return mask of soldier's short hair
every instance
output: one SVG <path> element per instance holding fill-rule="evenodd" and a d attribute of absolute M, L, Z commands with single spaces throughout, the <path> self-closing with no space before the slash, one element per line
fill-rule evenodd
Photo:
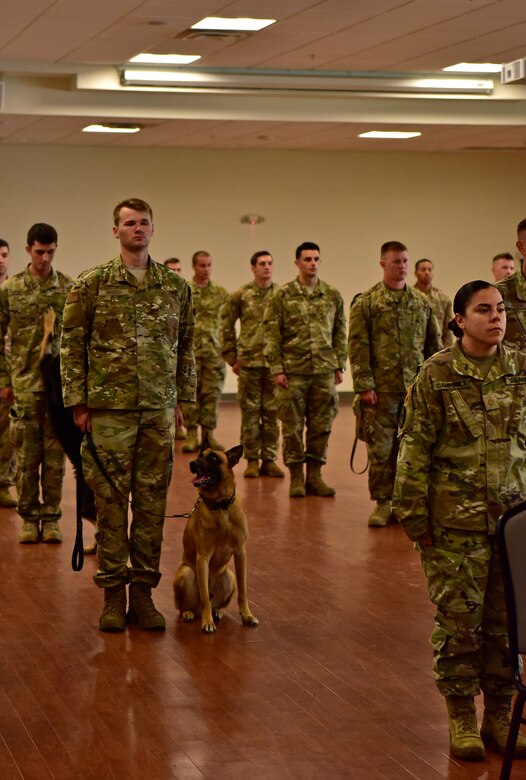
<path fill-rule="evenodd" d="M 465 316 L 467 306 L 475 294 L 481 290 L 496 286 L 484 280 L 474 280 L 463 285 L 457 292 L 453 301 L 453 313 Z M 458 325 L 455 319 L 449 322 L 448 327 L 459 340 L 463 335 L 463 331 Z"/>
<path fill-rule="evenodd" d="M 522 220 L 521 220 L 518 225 L 517 228 L 517 235 L 525 230 L 526 230 L 526 218 Z"/>
<path fill-rule="evenodd" d="M 263 256 L 269 256 L 273 259 L 271 254 L 269 251 L 265 250 L 261 250 L 256 252 L 255 252 L 250 259 L 250 262 L 251 266 L 256 266 L 258 259 Z"/>
<path fill-rule="evenodd" d="M 431 263 L 432 267 L 434 267 L 434 266 L 433 262 L 429 259 L 426 258 L 422 258 L 415 262 L 415 271 L 416 271 L 421 263 L 427 262 Z"/>
<path fill-rule="evenodd" d="M 153 212 L 151 206 L 144 200 L 137 198 L 128 198 L 119 202 L 115 207 L 113 211 L 113 221 L 116 228 L 119 224 L 120 212 L 122 208 L 128 208 L 140 212 L 148 213 L 153 224 Z"/>
<path fill-rule="evenodd" d="M 381 256 L 383 257 L 386 253 L 390 251 L 394 251 L 398 252 L 407 251 L 407 246 L 402 243 L 398 241 L 388 241 L 381 246 Z"/>
<path fill-rule="evenodd" d="M 10 248 L 9 243 L 5 240 L 0 238 L 0 248 L 5 247 L 6 247 L 9 252 Z"/>
<path fill-rule="evenodd" d="M 210 257 L 210 253 L 204 250 L 197 250 L 192 256 L 192 266 L 196 266 L 198 256 L 202 255 L 208 257 Z"/>
<path fill-rule="evenodd" d="M 500 259 L 512 260 L 513 262 L 514 258 L 512 254 L 508 252 L 503 252 L 505 253 L 500 253 L 494 256 L 492 262 L 493 263 Z"/>
<path fill-rule="evenodd" d="M 27 234 L 27 239 L 26 244 L 30 247 L 37 242 L 45 245 L 54 243 L 58 243 L 58 234 L 54 227 L 46 223 L 34 223 L 29 230 Z"/>
<path fill-rule="evenodd" d="M 313 242 L 304 242 L 298 246 L 296 250 L 295 255 L 296 260 L 300 259 L 301 255 L 303 251 L 312 250 L 320 252 L 320 248 L 319 245 Z"/>
<path fill-rule="evenodd" d="M 169 267 L 170 264 L 173 263 L 181 263 L 181 260 L 175 257 L 172 257 L 165 260 L 164 259 L 163 265 Z"/>

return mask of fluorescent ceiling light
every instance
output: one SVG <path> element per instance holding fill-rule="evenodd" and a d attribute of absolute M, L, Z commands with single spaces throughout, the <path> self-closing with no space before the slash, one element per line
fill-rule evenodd
<path fill-rule="evenodd" d="M 470 63 L 462 62 L 442 69 L 443 71 L 448 72 L 475 73 L 500 73 L 503 65 L 495 63 Z"/>
<path fill-rule="evenodd" d="M 230 31 L 234 30 L 239 31 L 258 31 L 276 22 L 275 19 L 236 18 L 207 17 L 195 24 L 190 28 L 196 30 L 226 30 Z"/>
<path fill-rule="evenodd" d="M 130 63 L 152 64 L 163 65 L 184 65 L 189 64 L 201 58 L 200 55 L 165 54 L 164 55 L 158 54 L 142 53 L 137 55 L 129 60 Z"/>
<path fill-rule="evenodd" d="M 421 132 L 416 131 L 414 132 L 390 131 L 371 131 L 360 134 L 358 137 L 363 138 L 388 139 L 406 139 L 421 136 Z"/>
<path fill-rule="evenodd" d="M 433 78 L 427 78 L 415 81 L 415 85 L 423 90 L 429 89 L 432 90 L 438 90 L 454 92 L 469 92 L 492 91 L 494 86 L 493 81 L 489 80 Z"/>
<path fill-rule="evenodd" d="M 207 83 L 208 78 L 208 74 L 189 71 L 176 72 L 168 70 L 146 70 L 126 69 L 122 72 L 125 83 L 134 84 L 166 84 L 171 85 L 183 83 L 198 86 L 202 83 Z"/>
<path fill-rule="evenodd" d="M 123 133 L 127 134 L 139 132 L 141 128 L 139 126 L 113 125 L 92 124 L 87 126 L 82 129 L 83 132 L 104 133 Z"/>

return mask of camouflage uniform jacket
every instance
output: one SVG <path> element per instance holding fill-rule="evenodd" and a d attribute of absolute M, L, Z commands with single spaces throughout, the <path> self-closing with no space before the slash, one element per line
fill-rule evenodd
<path fill-rule="evenodd" d="M 510 276 L 500 281 L 495 285 L 501 294 L 506 308 L 507 321 L 504 344 L 517 349 L 526 351 L 526 280 L 523 274 L 521 263 L 521 268 Z"/>
<path fill-rule="evenodd" d="M 245 285 L 230 295 L 228 303 L 224 306 L 222 315 L 223 357 L 230 366 L 237 362 L 242 367 L 265 367 L 263 352 L 265 333 L 263 323 L 264 311 L 271 298 L 280 287 L 273 282 L 269 288 L 259 288 L 254 281 Z M 240 324 L 239 337 L 236 337 L 235 323 L 239 318 Z"/>
<path fill-rule="evenodd" d="M 465 356 L 458 342 L 427 360 L 407 395 L 399 432 L 400 446 L 393 499 L 393 511 L 413 542 L 432 537 L 432 526 L 494 534 L 498 517 L 508 507 L 526 499 L 526 354 L 501 346 L 486 378 L 479 367 Z"/>
<path fill-rule="evenodd" d="M 423 360 L 441 349 L 441 342 L 435 317 L 428 299 L 421 293 L 407 286 L 401 299 L 382 281 L 364 293 L 356 297 L 351 305 L 348 346 L 354 389 L 357 393 L 372 390 L 383 392 L 404 392 L 414 378 Z"/>
<path fill-rule="evenodd" d="M 454 315 L 451 301 L 443 291 L 433 286 L 429 292 L 419 291 L 429 299 L 438 324 L 439 333 L 441 334 L 442 343 L 443 347 L 452 346 L 454 340 L 452 332 L 448 328 L 449 322 L 453 319 Z"/>
<path fill-rule="evenodd" d="M 47 308 L 53 308 L 56 315 L 55 327 L 51 346 L 53 356 L 59 353 L 59 337 L 66 295 L 74 283 L 73 279 L 54 269 L 46 279 L 42 281 L 31 275 L 27 267 L 25 270 L 10 277 L 0 287 L 0 376 L 0 388 L 11 385 L 15 394 L 22 392 L 44 392 L 44 387 L 39 365 L 39 354 L 44 332 L 44 314 Z M 10 336 L 10 356 L 5 344 L 8 331 Z"/>
<path fill-rule="evenodd" d="M 264 323 L 265 339 L 264 356 L 273 376 L 279 373 L 314 374 L 327 373 L 346 366 L 346 327 L 343 300 L 341 295 L 336 289 L 320 280 L 311 292 L 296 279 L 278 289 L 265 309 Z"/>
<path fill-rule="evenodd" d="M 64 401 L 66 406 L 85 404 L 92 408 L 113 409 L 159 409 L 173 407 L 180 401 L 194 401 L 196 381 L 192 339 L 194 323 L 191 293 L 188 284 L 174 273 L 149 259 L 146 277 L 141 283 L 128 271 L 118 255 L 113 260 L 82 273 L 67 298 L 64 314 L 61 354 L 61 365 Z"/>
<path fill-rule="evenodd" d="M 195 325 L 194 344 L 195 356 L 201 360 L 207 359 L 219 362 L 224 365 L 221 355 L 221 315 L 223 307 L 229 298 L 228 292 L 221 286 L 211 281 L 204 287 L 200 287 L 192 280 L 191 286 L 195 315 Z"/>

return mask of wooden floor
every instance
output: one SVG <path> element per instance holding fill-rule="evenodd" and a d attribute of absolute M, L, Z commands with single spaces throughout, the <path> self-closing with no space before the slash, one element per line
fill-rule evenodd
<path fill-rule="evenodd" d="M 70 563 L 74 531 L 73 480 L 68 472 L 64 496 L 64 545 L 23 546 L 16 543 L 20 522 L 15 512 L 0 509 L 3 542 L 0 548 L 0 779 L 89 778 L 94 780 L 265 779 L 439 780 L 498 779 L 501 758 L 491 753 L 485 762 L 471 765 L 450 760 L 444 702 L 433 685 L 429 639 L 433 618 L 417 554 L 398 526 L 369 530 L 366 521 L 370 509 L 365 476 L 353 476 L 347 463 L 354 428 L 350 406 L 343 405 L 331 439 L 325 477 L 338 490 L 335 498 L 288 499 L 288 480 L 270 479 L 244 480 L 238 465 L 238 489 L 249 517 L 249 597 L 260 626 L 243 628 L 234 604 L 215 635 L 201 635 L 199 624 L 183 625 L 174 611 L 171 582 L 180 558 L 183 520 L 166 520 L 162 564 L 163 577 L 156 592 L 156 604 L 168 618 L 165 634 L 149 634 L 134 627 L 119 635 L 102 634 L 97 629 L 103 596 L 91 580 L 97 562 L 87 557 L 82 573 L 73 573 Z M 191 510 L 196 495 L 187 466 L 190 456 L 181 454 L 179 443 L 168 509 L 170 514 Z M 222 404 L 218 436 L 228 447 L 238 443 L 239 414 L 233 402 Z M 516 762 L 513 778 L 526 778 L 526 762 Z"/>

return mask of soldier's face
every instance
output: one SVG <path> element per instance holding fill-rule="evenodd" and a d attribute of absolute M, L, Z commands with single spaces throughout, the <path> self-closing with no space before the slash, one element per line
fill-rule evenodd
<path fill-rule="evenodd" d="M 491 354 L 496 346 L 503 341 L 506 325 L 506 316 L 504 304 L 501 294 L 494 286 L 476 292 L 467 304 L 463 315 L 456 313 L 455 318 L 459 326 L 463 330 L 462 346 L 465 352 L 475 355 L 486 354 Z"/>
<path fill-rule="evenodd" d="M 122 207 L 119 213 L 119 224 L 113 228 L 113 235 L 120 241 L 122 248 L 132 252 L 147 248 L 151 240 L 154 230 L 150 215 L 146 212 L 137 211 L 127 207 Z"/>
<path fill-rule="evenodd" d="M 321 261 L 320 254 L 317 250 L 311 249 L 309 250 L 303 250 L 299 258 L 295 260 L 295 262 L 298 268 L 300 280 L 303 282 L 313 282 L 317 280 Z"/>
<path fill-rule="evenodd" d="M 426 286 L 432 283 L 433 279 L 433 266 L 431 262 L 421 262 L 415 270 L 415 275 L 419 283 Z"/>
<path fill-rule="evenodd" d="M 389 286 L 394 285 L 398 285 L 407 278 L 409 261 L 407 251 L 402 251 L 390 250 L 381 257 L 380 264 L 383 269 L 384 277 L 384 282 Z"/>
<path fill-rule="evenodd" d="M 181 263 L 176 263 L 172 262 L 166 266 L 172 271 L 178 275 L 182 274 L 181 273 L 182 269 Z"/>
<path fill-rule="evenodd" d="M 499 281 L 509 276 L 514 273 L 514 261 L 504 258 L 500 258 L 494 262 L 492 268 L 495 279 L 495 281 Z"/>
<path fill-rule="evenodd" d="M 210 256 L 206 255 L 198 255 L 193 266 L 194 275 L 195 279 L 198 284 L 207 284 L 211 276 L 212 260 Z"/>
<path fill-rule="evenodd" d="M 36 241 L 30 246 L 26 246 L 26 251 L 30 257 L 30 264 L 29 269 L 31 274 L 36 277 L 45 278 L 51 273 L 54 256 L 57 247 L 57 243 L 45 244 Z"/>
<path fill-rule="evenodd" d="M 272 270 L 273 260 L 270 255 L 261 255 L 257 260 L 255 265 L 251 267 L 257 284 L 265 284 L 272 280 Z"/>
<path fill-rule="evenodd" d="M 0 249 L 0 277 L 6 274 L 9 266 L 10 260 L 10 252 L 7 246 L 2 246 Z"/>

